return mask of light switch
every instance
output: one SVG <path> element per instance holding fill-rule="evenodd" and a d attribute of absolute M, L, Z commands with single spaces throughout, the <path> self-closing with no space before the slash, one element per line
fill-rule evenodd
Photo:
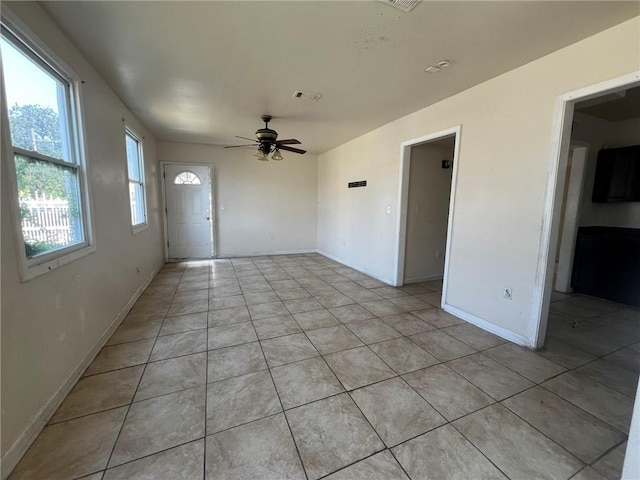
<path fill-rule="evenodd" d="M 391 205 L 387 205 L 386 210 L 386 214 L 391 214 Z"/>

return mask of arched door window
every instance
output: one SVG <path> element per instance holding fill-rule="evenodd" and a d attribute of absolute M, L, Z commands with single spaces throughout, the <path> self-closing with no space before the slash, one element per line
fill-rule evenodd
<path fill-rule="evenodd" d="M 174 184 L 179 185 L 201 185 L 201 180 L 197 175 L 190 171 L 183 171 L 175 176 L 174 180 Z"/>

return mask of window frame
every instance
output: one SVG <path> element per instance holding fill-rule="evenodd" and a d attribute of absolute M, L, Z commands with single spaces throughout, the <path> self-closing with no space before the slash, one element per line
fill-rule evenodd
<path fill-rule="evenodd" d="M 18 49 L 33 62 L 62 80 L 65 87 L 66 119 L 65 123 L 69 155 L 69 159 L 59 159 L 13 146 L 9 121 L 4 80 L 4 65 L 0 70 L 2 78 L 0 82 L 2 105 L 1 110 L 2 130 L 3 154 L 5 158 L 10 195 L 10 204 L 16 251 L 21 281 L 25 282 L 90 254 L 96 251 L 91 203 L 91 196 L 86 157 L 86 133 L 83 119 L 81 86 L 83 82 L 77 74 L 9 10 L 4 8 L 1 23 L 2 35 L 13 47 Z M 26 255 L 19 199 L 19 193 L 15 163 L 16 154 L 62 166 L 74 168 L 77 172 L 78 184 L 78 196 L 81 205 L 80 218 L 84 235 L 84 241 L 30 258 Z"/>
<path fill-rule="evenodd" d="M 145 169 L 144 152 L 144 137 L 138 133 L 130 126 L 125 123 L 125 154 L 127 177 L 127 191 L 129 195 L 129 204 L 131 228 L 134 235 L 148 228 L 148 219 L 147 202 Z M 131 210 L 130 186 L 133 181 L 141 187 L 144 219 L 143 223 L 133 224 L 134 219 Z M 138 169 L 140 176 L 140 180 L 132 179 L 129 170 L 129 164 L 128 153 L 126 145 L 126 141 L 127 137 L 131 137 L 137 144 L 138 162 Z"/>

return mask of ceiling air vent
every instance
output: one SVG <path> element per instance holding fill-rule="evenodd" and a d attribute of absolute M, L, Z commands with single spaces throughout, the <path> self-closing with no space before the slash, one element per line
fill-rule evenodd
<path fill-rule="evenodd" d="M 304 92 L 297 90 L 293 93 L 293 98 L 303 100 L 312 101 L 316 101 L 316 102 L 321 98 L 323 94 L 322 93 L 312 92 Z"/>
<path fill-rule="evenodd" d="M 408 13 L 421 1 L 419 0 L 377 0 L 383 3 L 401 10 Z"/>

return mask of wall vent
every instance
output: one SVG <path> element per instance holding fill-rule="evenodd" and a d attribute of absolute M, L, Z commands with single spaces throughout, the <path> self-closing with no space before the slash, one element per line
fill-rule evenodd
<path fill-rule="evenodd" d="M 390 6 L 394 7 L 407 13 L 411 11 L 421 0 L 377 0 Z"/>
<path fill-rule="evenodd" d="M 322 93 L 314 92 L 304 92 L 297 90 L 296 90 L 293 95 L 292 97 L 296 99 L 311 101 L 315 101 L 317 102 L 323 95 Z"/>
<path fill-rule="evenodd" d="M 349 182 L 348 184 L 348 188 L 366 187 L 367 185 L 367 181 L 366 180 L 364 181 Z"/>

